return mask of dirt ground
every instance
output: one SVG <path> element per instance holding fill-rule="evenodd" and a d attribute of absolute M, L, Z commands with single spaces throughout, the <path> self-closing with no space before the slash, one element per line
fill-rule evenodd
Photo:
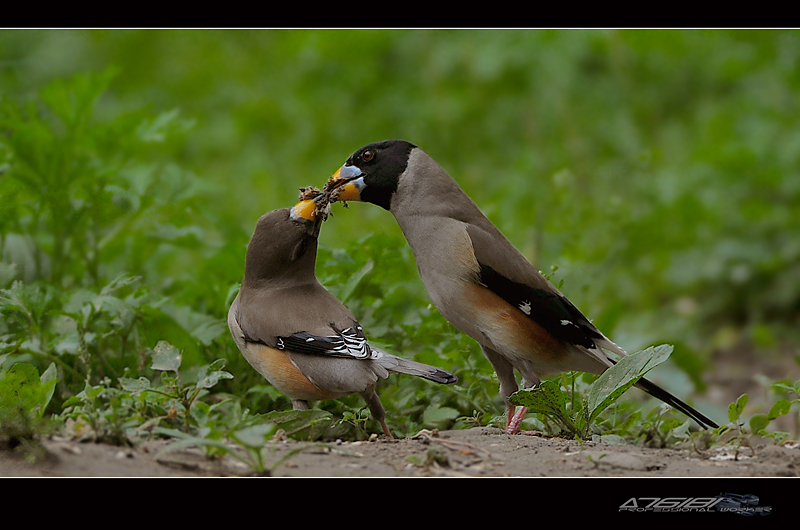
<path fill-rule="evenodd" d="M 689 448 L 655 449 L 524 435 L 509 435 L 500 429 L 479 427 L 466 430 L 448 431 L 422 431 L 413 437 L 395 440 L 381 438 L 357 442 L 306 443 L 293 441 L 274 441 L 265 456 L 272 477 L 800 477 L 800 445 L 793 443 L 782 446 L 766 443 L 738 452 L 716 449 L 700 451 Z M 64 439 L 52 439 L 44 442 L 48 455 L 38 463 L 28 463 L 16 453 L 5 451 L 0 454 L 0 477 L 225 477 L 254 476 L 252 469 L 231 456 L 212 461 L 194 448 L 163 451 L 169 442 L 152 440 L 130 449 L 92 443 L 80 443 Z M 282 457 L 299 447 L 303 449 L 281 462 Z"/>

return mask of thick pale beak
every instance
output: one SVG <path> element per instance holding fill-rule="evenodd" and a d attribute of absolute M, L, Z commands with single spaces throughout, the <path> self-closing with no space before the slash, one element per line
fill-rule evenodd
<path fill-rule="evenodd" d="M 308 199 L 299 202 L 292 207 L 290 211 L 290 217 L 294 220 L 305 224 L 310 235 L 318 236 L 324 216 L 319 214 L 316 203 L 312 200 Z"/>
<path fill-rule="evenodd" d="M 332 195 L 333 202 L 360 201 L 361 192 L 365 186 L 363 176 L 361 170 L 355 166 L 344 165 L 337 170 L 335 174 L 330 177 L 329 182 L 331 189 L 337 189 L 341 188 L 339 192 Z"/>

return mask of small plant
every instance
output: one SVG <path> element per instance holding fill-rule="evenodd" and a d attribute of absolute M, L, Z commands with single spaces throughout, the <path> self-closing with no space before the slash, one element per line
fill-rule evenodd
<path fill-rule="evenodd" d="M 231 374 L 223 370 L 224 360 L 219 360 L 196 369 L 190 382 L 181 373 L 182 355 L 177 348 L 165 341 L 160 341 L 153 350 L 151 368 L 161 374 L 158 382 L 145 378 L 121 377 L 116 386 L 107 378 L 97 385 L 87 385 L 83 392 L 66 401 L 63 416 L 71 420 L 73 430 L 94 440 L 121 445 L 131 444 L 133 440 L 142 436 L 155 435 L 177 439 L 163 451 L 170 451 L 189 446 L 202 448 L 208 458 L 230 455 L 246 464 L 258 474 L 267 474 L 297 451 L 292 451 L 275 462 L 269 463 L 270 449 L 267 442 L 277 435 L 313 440 L 318 438 L 331 424 L 331 413 L 317 410 L 276 412 L 263 415 L 251 415 L 236 399 L 219 399 L 210 405 L 201 399 L 221 381 L 233 378 Z"/>
<path fill-rule="evenodd" d="M 750 421 L 751 427 L 755 433 L 773 439 L 776 443 L 780 443 L 784 441 L 790 436 L 788 432 L 778 431 L 771 433 L 767 432 L 766 428 L 771 422 L 781 416 L 789 414 L 792 406 L 800 403 L 800 381 L 795 381 L 793 384 L 788 381 L 780 381 L 770 385 L 773 391 L 787 397 L 780 397 L 775 401 L 766 415 L 762 414 L 758 414 L 752 417 Z M 790 397 L 794 394 L 794 398 Z"/>
<path fill-rule="evenodd" d="M 279 458 L 272 458 L 276 450 L 273 440 L 287 435 L 285 428 L 294 434 L 308 429 L 312 431 L 320 429 L 324 430 L 330 425 L 331 419 L 330 414 L 316 410 L 279 412 L 262 415 L 251 415 L 248 410 L 242 410 L 239 402 L 230 401 L 225 414 L 211 419 L 193 435 L 176 430 L 164 428 L 155 428 L 155 433 L 176 438 L 176 441 L 162 450 L 161 454 L 187 447 L 199 447 L 210 458 L 229 456 L 238 460 L 247 466 L 258 476 L 270 476 L 274 470 L 296 454 L 306 450 L 328 446 L 325 444 L 315 443 L 295 446 Z"/>
<path fill-rule="evenodd" d="M 369 410 L 362 409 L 360 410 L 347 410 L 343 411 L 342 417 L 337 421 L 337 425 L 348 426 L 355 428 L 360 435 L 364 436 L 367 431 L 366 425 L 370 418 Z"/>
<path fill-rule="evenodd" d="M 546 419 L 555 423 L 558 428 L 572 437 L 584 439 L 591 435 L 594 429 L 594 425 L 600 414 L 618 400 L 620 396 L 630 388 L 651 369 L 665 361 L 672 352 L 672 345 L 659 345 L 632 354 L 620 359 L 618 363 L 601 374 L 589 387 L 585 399 L 581 399 L 575 392 L 569 393 L 563 391 L 557 380 L 545 380 L 538 386 L 530 390 L 521 390 L 511 395 L 511 402 L 519 406 L 526 406 L 530 412 L 542 414 Z"/>
<path fill-rule="evenodd" d="M 151 368 L 162 372 L 163 389 L 155 388 L 145 388 L 141 391 L 149 391 L 158 393 L 173 400 L 180 409 L 178 413 L 183 415 L 184 431 L 188 433 L 192 425 L 192 416 L 191 411 L 199 397 L 216 385 L 221 379 L 232 379 L 233 375 L 222 370 L 225 364 L 224 360 L 218 360 L 207 366 L 200 367 L 194 384 L 183 385 L 179 371 L 181 363 L 181 355 L 178 349 L 165 341 L 159 341 L 153 353 L 153 362 Z"/>
<path fill-rule="evenodd" d="M 766 430 L 771 422 L 781 416 L 788 414 L 793 404 L 800 403 L 800 380 L 792 384 L 788 382 L 777 382 L 772 385 L 772 390 L 796 395 L 794 399 L 782 397 L 773 403 L 767 414 L 755 414 L 746 423 L 743 416 L 744 410 L 749 400 L 749 394 L 743 394 L 734 402 L 729 405 L 728 410 L 729 424 L 720 427 L 717 432 L 721 435 L 731 434 L 728 444 L 734 447 L 737 458 L 742 447 L 746 447 L 755 453 L 751 440 L 753 436 L 761 436 L 772 439 L 778 443 L 783 442 L 788 437 L 788 433 L 780 431 L 770 433 Z"/>
<path fill-rule="evenodd" d="M 221 360 L 198 368 L 195 383 L 183 383 L 180 372 L 181 356 L 179 349 L 161 340 L 153 351 L 151 368 L 161 372 L 161 385 L 156 386 L 147 378 L 120 377 L 118 386 L 113 385 L 109 378 L 105 378 L 97 385 L 87 384 L 83 391 L 65 402 L 63 416 L 73 421 L 73 428 L 83 435 L 102 441 L 121 445 L 128 444 L 138 433 L 150 431 L 163 422 L 180 425 L 185 433 L 199 430 L 204 424 L 198 419 L 208 416 L 211 406 L 201 402 L 200 398 L 221 380 L 233 378 L 231 374 L 222 370 L 225 363 Z M 85 433 L 82 426 L 89 427 Z"/>
<path fill-rule="evenodd" d="M 442 468 L 450 467 L 450 462 L 448 456 L 443 447 L 433 444 L 427 448 L 423 457 L 416 455 L 410 455 L 406 457 L 406 461 L 415 466 L 421 468 L 428 469 L 437 467 Z"/>
<path fill-rule="evenodd" d="M 754 453 L 754 449 L 750 443 L 751 433 L 747 431 L 742 416 L 745 407 L 749 400 L 749 394 L 742 394 L 736 401 L 731 403 L 728 408 L 728 415 L 730 423 L 720 427 L 720 434 L 727 432 L 732 432 L 734 436 L 727 442 L 735 448 L 735 454 L 737 459 L 742 446 L 747 447 Z"/>
<path fill-rule="evenodd" d="M 65 401 L 63 412 L 60 417 L 67 422 L 68 427 L 72 434 L 80 438 L 117 445 L 131 445 L 136 431 L 145 421 L 142 415 L 142 401 L 138 400 L 130 392 L 113 385 L 111 379 L 106 377 L 97 384 L 86 384 L 84 390 Z"/>
<path fill-rule="evenodd" d="M 55 368 L 52 364 L 40 375 L 34 365 L 19 362 L 6 369 L 0 369 L 0 447 L 15 448 L 20 447 L 34 459 L 39 452 L 35 443 L 36 436 L 50 430 L 51 423 L 43 415 L 53 395 L 57 380 Z M 7 356 L 0 355 L 0 367 Z"/>
<path fill-rule="evenodd" d="M 690 429 L 693 420 L 666 413 L 671 409 L 667 404 L 661 404 L 650 411 L 638 423 L 629 425 L 630 432 L 637 433 L 636 437 L 643 445 L 648 447 L 665 448 L 672 444 L 683 442 L 696 442 L 696 436 Z"/>

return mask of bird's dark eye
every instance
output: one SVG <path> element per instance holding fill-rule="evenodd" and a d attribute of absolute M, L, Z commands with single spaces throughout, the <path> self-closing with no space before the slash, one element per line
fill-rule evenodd
<path fill-rule="evenodd" d="M 362 160 L 365 162 L 369 162 L 374 158 L 375 154 L 375 152 L 371 150 L 366 150 L 362 155 Z"/>

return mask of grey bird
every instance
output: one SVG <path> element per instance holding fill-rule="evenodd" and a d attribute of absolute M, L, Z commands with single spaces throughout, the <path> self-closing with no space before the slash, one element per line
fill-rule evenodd
<path fill-rule="evenodd" d="M 311 200 L 305 200 L 292 207 L 268 212 L 259 219 L 246 251 L 244 274 L 241 287 L 229 310 L 228 324 L 235 342 L 248 363 L 291 401 L 294 410 L 309 409 L 309 401 L 337 399 L 357 392 L 365 401 L 373 418 L 379 422 L 386 436 L 393 437 L 385 421 L 385 410 L 376 391 L 377 381 L 399 373 L 414 375 L 442 384 L 454 384 L 458 378 L 447 371 L 390 354 L 369 344 L 364 331 L 352 313 L 334 296 L 320 284 L 315 274 L 318 239 L 322 219 Z"/>
<path fill-rule="evenodd" d="M 432 302 L 439 312 L 459 330 L 476 340 L 497 373 L 501 394 L 508 410 L 507 432 L 518 433 L 526 412 L 523 406 L 517 411 L 508 398 L 519 389 L 514 371 L 521 373 L 523 388 L 529 388 L 539 384 L 543 375 L 573 370 L 600 374 L 616 362 L 612 355 L 623 356 L 627 353 L 607 338 L 509 242 L 449 175 L 422 149 L 406 141 L 390 140 L 369 144 L 355 151 L 327 182 L 325 188 L 333 201 L 361 201 L 378 205 L 393 214 L 414 255 L 420 276 Z M 716 428 L 717 424 L 662 388 L 643 377 L 636 386 L 689 416 L 704 428 Z"/>

